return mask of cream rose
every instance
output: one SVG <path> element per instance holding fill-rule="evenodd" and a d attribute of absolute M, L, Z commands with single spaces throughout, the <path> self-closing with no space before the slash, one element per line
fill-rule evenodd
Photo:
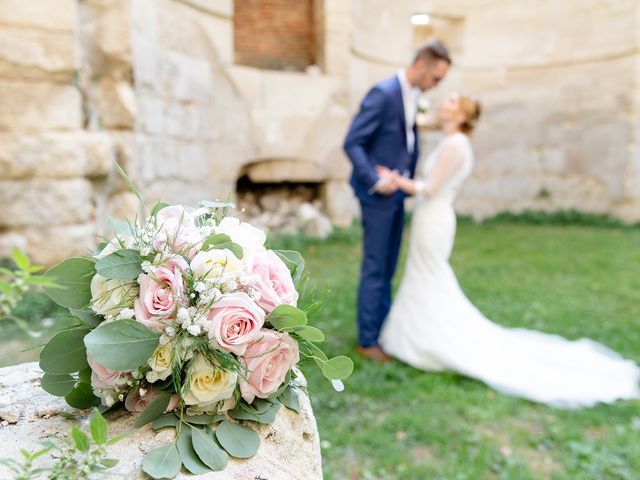
<path fill-rule="evenodd" d="M 92 297 L 91 302 L 93 310 L 100 315 L 117 315 L 122 309 L 132 307 L 139 291 L 138 287 L 135 283 L 122 280 L 115 280 L 106 278 L 97 274 L 92 278 L 90 286 Z"/>
<path fill-rule="evenodd" d="M 239 259 L 228 249 L 211 249 L 213 250 L 199 252 L 191 261 L 190 266 L 195 280 L 215 280 L 222 281 L 236 276 L 240 274 L 244 266 L 243 262 Z"/>
<path fill-rule="evenodd" d="M 186 405 L 194 405 L 199 408 L 204 409 L 208 407 L 214 407 L 217 402 L 229 399 L 232 395 L 237 383 L 237 372 L 227 372 L 216 368 L 201 354 L 196 354 L 191 361 L 188 368 L 186 388 L 183 397 Z"/>
<path fill-rule="evenodd" d="M 173 350 L 173 345 L 170 344 L 158 346 L 148 361 L 149 366 L 151 367 L 151 371 L 147 372 L 146 377 L 148 382 L 153 383 L 159 380 L 165 380 L 172 372 Z"/>

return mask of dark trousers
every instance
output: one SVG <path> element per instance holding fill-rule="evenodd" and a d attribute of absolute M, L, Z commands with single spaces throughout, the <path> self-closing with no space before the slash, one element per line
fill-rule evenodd
<path fill-rule="evenodd" d="M 360 202 L 362 215 L 363 235 L 363 251 L 360 284 L 358 294 L 358 342 L 360 346 L 369 347 L 377 345 L 379 333 L 391 306 L 391 282 L 396 269 L 401 244 L 404 221 L 404 201 L 390 198 L 387 202 L 379 203 Z"/>

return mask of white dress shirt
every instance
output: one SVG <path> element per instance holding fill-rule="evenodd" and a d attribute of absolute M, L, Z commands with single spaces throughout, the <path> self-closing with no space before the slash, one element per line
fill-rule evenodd
<path fill-rule="evenodd" d="M 400 84 L 404 108 L 407 146 L 408 152 L 413 153 L 415 146 L 416 139 L 413 129 L 416 117 L 419 92 L 417 88 L 410 85 L 406 77 L 405 69 L 402 69 L 397 72 L 397 76 Z"/>

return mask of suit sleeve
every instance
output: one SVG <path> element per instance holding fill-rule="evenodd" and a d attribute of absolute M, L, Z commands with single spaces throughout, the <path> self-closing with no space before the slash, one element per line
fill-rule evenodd
<path fill-rule="evenodd" d="M 383 91 L 376 87 L 371 90 L 362 101 L 359 111 L 353 120 L 344 142 L 344 150 L 353 165 L 355 174 L 370 192 L 374 187 L 379 179 L 374 166 L 370 161 L 366 148 L 370 140 L 376 133 L 382 122 L 385 110 L 386 96 Z"/>

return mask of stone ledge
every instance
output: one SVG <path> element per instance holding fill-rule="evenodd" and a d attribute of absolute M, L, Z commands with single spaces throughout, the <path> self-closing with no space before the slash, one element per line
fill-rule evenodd
<path fill-rule="evenodd" d="M 309 399 L 306 395 L 300 394 L 301 415 L 282 407 L 272 425 L 261 426 L 257 429 L 262 441 L 258 454 L 249 460 L 231 459 L 225 471 L 196 476 L 181 473 L 177 478 L 182 479 L 198 478 L 204 480 L 243 480 L 259 478 L 266 480 L 322 480 L 321 461 L 318 432 Z M 50 395 L 40 388 L 41 372 L 36 363 L 27 363 L 0 369 L 0 442 L 3 446 L 2 458 L 20 458 L 20 448 L 33 451 L 39 447 L 38 442 L 50 435 L 63 435 L 70 431 L 70 422 L 59 415 L 62 411 L 79 413 L 65 404 L 64 400 Z M 128 480 L 148 478 L 141 472 L 141 464 L 144 453 L 171 441 L 173 435 L 170 428 L 155 432 L 147 425 L 120 442 L 109 448 L 109 457 L 119 458 L 119 463 L 110 473 L 115 478 Z M 134 416 L 122 411 L 108 415 L 111 436 L 133 431 Z M 9 470 L 0 464 L 0 478 L 11 478 Z M 52 460 L 45 455 L 43 462 Z"/>

